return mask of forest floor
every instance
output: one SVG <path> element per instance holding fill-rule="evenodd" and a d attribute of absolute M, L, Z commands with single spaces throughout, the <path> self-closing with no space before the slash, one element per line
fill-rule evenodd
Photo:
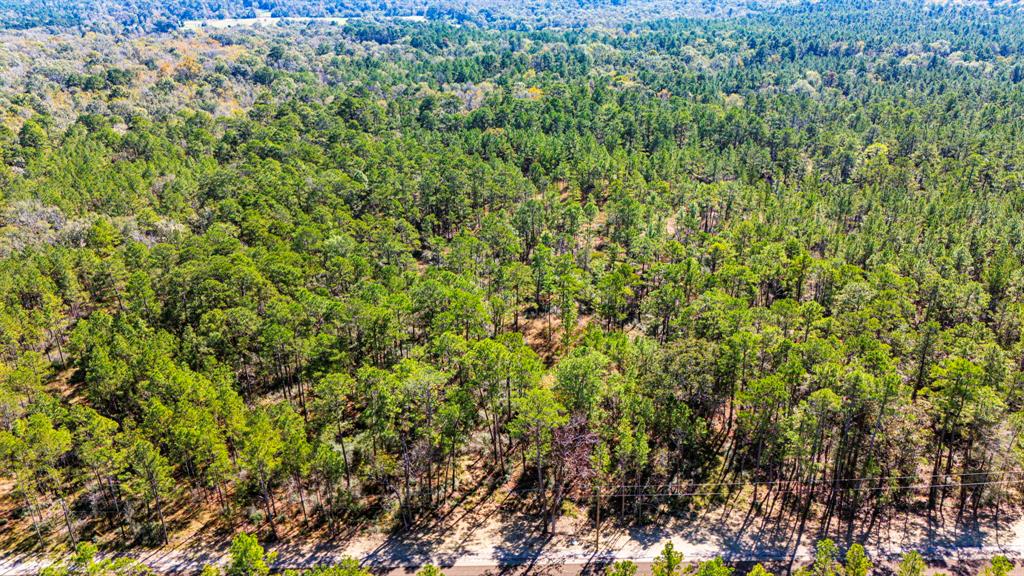
<path fill-rule="evenodd" d="M 751 565 L 760 561 L 777 574 L 785 574 L 812 557 L 814 540 L 827 536 L 842 544 L 861 541 L 879 567 L 893 566 L 902 554 L 915 549 L 925 555 L 936 570 L 954 574 L 974 574 L 980 565 L 998 553 L 1019 559 L 1024 551 L 1024 520 L 1019 509 L 982 513 L 978 520 L 957 524 L 954 509 L 932 519 L 916 513 L 885 512 L 848 522 L 831 522 L 827 531 L 814 516 L 800 530 L 800 520 L 787 515 L 759 514 L 749 493 L 736 495 L 727 504 L 683 515 L 660 512 L 652 522 L 636 523 L 603 522 L 600 547 L 596 549 L 593 519 L 570 509 L 560 520 L 555 535 L 544 534 L 542 520 L 510 485 L 487 487 L 482 485 L 466 493 L 458 505 L 420 525 L 388 534 L 376 524 L 347 526 L 339 533 L 294 524 L 279 526 L 279 540 L 266 546 L 277 553 L 276 569 L 303 568 L 335 563 L 345 556 L 357 557 L 379 574 L 411 574 L 417 567 L 430 563 L 442 566 L 452 576 L 537 573 L 554 576 L 599 573 L 602 567 L 616 560 L 629 559 L 641 564 L 641 573 L 670 539 L 689 562 L 721 556 L 730 564 Z M 173 533 L 171 543 L 163 548 L 127 552 L 161 573 L 197 574 L 206 564 L 224 564 L 232 531 L 214 514 L 201 518 L 191 517 Z M 35 552 L 0 554 L 0 575 L 32 575 L 52 560 Z"/>
<path fill-rule="evenodd" d="M 143 561 L 159 573 L 196 574 L 207 564 L 224 564 L 232 534 L 242 530 L 257 533 L 268 550 L 278 553 L 276 568 L 303 568 L 335 563 L 346 556 L 358 558 L 380 574 L 403 574 L 427 563 L 443 566 L 450 576 L 477 576 L 485 574 L 544 573 L 552 576 L 599 573 L 604 565 L 622 559 L 634 560 L 644 569 L 670 540 L 688 561 L 696 562 L 720 556 L 733 565 L 751 565 L 760 561 L 780 576 L 807 562 L 818 538 L 830 537 L 842 546 L 861 541 L 879 567 L 892 566 L 908 551 L 921 551 L 934 569 L 959 575 L 975 575 L 977 567 L 998 553 L 1024 560 L 1024 508 L 1003 506 L 1001 510 L 988 509 L 958 522 L 955 492 L 945 499 L 946 506 L 929 518 L 923 511 L 924 494 L 919 494 L 908 512 L 883 507 L 878 513 L 848 520 L 833 519 L 824 527 L 821 507 L 813 508 L 806 522 L 770 502 L 762 492 L 759 503 L 750 488 L 730 495 L 724 503 L 682 512 L 668 510 L 667 505 L 653 506 L 644 521 L 621 522 L 608 513 L 618 502 L 606 502 L 599 546 L 593 520 L 587 512 L 566 504 L 554 534 L 544 533 L 544 521 L 536 511 L 533 490 L 520 491 L 515 473 L 505 483 L 491 484 L 486 461 L 466 459 L 460 491 L 448 498 L 454 503 L 410 528 L 389 531 L 390 519 L 378 517 L 335 530 L 303 524 L 299 503 L 280 495 L 279 539 L 269 542 L 266 526 L 226 523 L 214 500 L 192 497 L 169 511 L 170 543 L 160 548 L 133 548 L 120 552 Z M 39 549 L 32 525 L 13 496 L 13 482 L 0 482 L 0 575 L 33 575 L 67 550 L 65 531 L 52 503 L 44 513 L 48 520 L 47 549 Z M 107 550 L 117 545 L 118 533 L 111 523 L 76 527 Z M 67 397 L 76 394 L 67 372 L 55 382 L 55 392 Z M 539 340 L 547 327 L 535 322 L 530 327 Z M 69 500 L 83 504 L 88 498 L 84 491 Z"/>

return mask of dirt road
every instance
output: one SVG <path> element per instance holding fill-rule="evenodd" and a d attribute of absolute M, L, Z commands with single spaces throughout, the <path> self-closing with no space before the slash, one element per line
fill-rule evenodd
<path fill-rule="evenodd" d="M 397 536 L 369 536 L 320 542 L 315 545 L 288 540 L 268 548 L 279 553 L 275 568 L 305 568 L 335 563 L 345 556 L 356 557 L 377 573 L 398 576 L 414 573 L 417 567 L 430 563 L 441 565 L 449 576 L 481 576 L 487 574 L 540 574 L 562 576 L 599 573 L 607 564 L 624 558 L 639 563 L 642 575 L 669 539 L 688 561 L 695 562 L 722 556 L 730 563 L 749 566 L 760 561 L 780 575 L 793 566 L 801 566 L 811 557 L 814 537 L 805 535 L 797 546 L 792 534 L 787 548 L 777 536 L 790 530 L 767 525 L 716 529 L 713 515 L 696 524 L 678 523 L 648 527 L 606 530 L 601 553 L 595 553 L 592 539 L 582 540 L 568 530 L 550 538 L 517 526 L 487 522 L 454 530 Z M 894 563 L 905 551 L 919 550 L 944 571 L 972 575 L 978 566 L 998 553 L 1018 559 L 1024 550 L 1024 521 L 1002 528 L 998 535 L 980 527 L 971 530 L 937 531 L 915 538 L 912 525 L 892 521 L 876 525 L 876 537 L 854 538 L 863 541 L 876 564 Z M 226 548 L 210 549 L 184 544 L 135 556 L 162 574 L 196 574 L 207 564 L 221 565 L 226 561 Z M 14 576 L 37 574 L 51 559 L 29 557 L 0 557 L 0 574 Z"/>
<path fill-rule="evenodd" d="M 811 557 L 815 540 L 829 536 L 843 547 L 852 542 L 862 542 L 877 565 L 895 563 L 906 551 L 917 550 L 946 572 L 973 575 L 979 564 L 1000 553 L 1018 559 L 1024 552 L 1024 519 L 1012 522 L 1005 519 L 1023 517 L 1018 509 L 957 525 L 954 519 L 894 513 L 821 526 L 810 523 L 800 530 L 797 522 L 775 516 L 760 517 L 745 505 L 732 505 L 642 525 L 603 526 L 600 552 L 595 551 L 593 526 L 587 517 L 563 519 L 555 536 L 541 533 L 543 522 L 512 506 L 504 506 L 502 497 L 478 499 L 429 522 L 425 527 L 392 534 L 376 533 L 367 527 L 353 527 L 345 534 L 315 534 L 297 527 L 267 548 L 279 554 L 274 568 L 305 568 L 336 563 L 345 557 L 357 558 L 377 573 L 398 575 L 411 573 L 424 564 L 437 564 L 452 576 L 532 573 L 559 576 L 594 573 L 615 560 L 628 559 L 646 567 L 670 540 L 687 561 L 696 562 L 720 556 L 730 563 L 742 566 L 762 562 L 781 575 L 806 563 Z M 162 574 L 197 574 L 205 565 L 224 565 L 231 534 L 216 534 L 211 530 L 199 530 L 165 548 L 131 554 Z M 0 575 L 34 575 L 53 559 L 0 554 Z"/>

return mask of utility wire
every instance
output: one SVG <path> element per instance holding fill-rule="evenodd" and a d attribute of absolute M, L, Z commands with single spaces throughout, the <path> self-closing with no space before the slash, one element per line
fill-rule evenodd
<path fill-rule="evenodd" d="M 1024 479 L 965 483 L 921 484 L 902 486 L 875 486 L 846 488 L 842 490 L 860 492 L 894 490 L 909 490 L 941 488 L 998 485 L 1024 484 Z M 614 494 L 599 494 L 603 496 L 611 497 L 632 496 L 675 496 L 679 497 L 698 496 L 710 496 L 719 495 L 721 492 L 623 492 Z M 797 489 L 782 489 L 779 493 L 790 493 L 797 492 Z"/>
<path fill-rule="evenodd" d="M 706 482 L 696 483 L 695 486 L 765 486 L 795 483 L 806 484 L 825 484 L 871 480 L 911 480 L 926 476 L 931 476 L 931 474 L 916 474 L 914 475 L 901 475 L 830 479 L 815 479 L 804 481 L 799 479 L 766 481 L 739 481 L 717 482 Z M 1012 471 L 996 472 L 990 471 L 988 472 L 980 472 L 939 474 L 935 476 L 952 477 L 997 476 L 1010 474 L 1023 475 L 1024 471 Z M 649 484 L 615 485 L 611 487 L 617 489 L 634 488 L 669 488 L 681 483 L 670 483 L 666 484 Z"/>
<path fill-rule="evenodd" d="M 744 482 L 740 481 L 699 483 L 694 485 L 703 487 L 718 486 L 776 486 L 786 484 L 795 484 L 799 487 L 786 489 L 782 493 L 794 492 L 803 487 L 821 485 L 828 485 L 861 481 L 883 481 L 917 479 L 922 475 L 904 475 L 900 476 L 884 476 L 834 479 L 790 480 Z M 669 484 L 639 485 L 614 485 L 606 488 L 619 492 L 608 494 L 598 491 L 601 496 L 657 496 L 661 495 L 684 496 L 706 496 L 719 495 L 720 491 L 707 491 L 702 488 L 696 491 L 682 492 L 671 490 L 676 486 L 681 484 L 671 483 Z M 856 491 L 906 490 L 970 486 L 1018 484 L 1024 483 L 1024 477 L 1013 480 L 999 480 L 971 482 L 917 484 L 902 486 L 896 485 L 857 487 L 847 487 L 841 489 Z M 940 474 L 935 476 L 950 477 L 958 477 L 1024 475 L 1024 471 L 1006 471 L 1002 472 L 981 472 Z M 528 493 L 546 491 L 535 487 L 509 490 L 508 493 Z M 636 491 L 620 492 L 630 488 L 654 489 L 659 490 L 666 488 L 670 491 L 662 492 Z"/>

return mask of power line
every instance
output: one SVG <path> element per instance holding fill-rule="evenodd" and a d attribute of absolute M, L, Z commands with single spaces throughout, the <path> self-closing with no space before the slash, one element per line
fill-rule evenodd
<path fill-rule="evenodd" d="M 765 481 L 740 481 L 718 482 L 705 482 L 694 484 L 698 486 L 765 486 L 794 483 L 811 484 L 827 484 L 843 482 L 850 482 L 872 480 L 876 481 L 883 480 L 910 480 L 920 478 L 920 474 L 913 475 L 896 475 L 850 478 L 799 480 L 800 479 Z M 996 476 L 1012 474 L 1023 475 L 1024 471 L 1009 471 L 997 472 L 989 471 L 987 472 L 975 472 L 940 474 L 936 476 L 955 477 Z M 666 484 L 650 484 L 614 485 L 615 489 L 632 488 L 671 487 L 677 485 L 674 483 Z M 931 476 L 929 473 L 923 476 Z"/>
<path fill-rule="evenodd" d="M 1009 480 L 965 483 L 921 484 L 902 486 L 875 486 L 846 488 L 842 490 L 860 492 L 894 490 L 909 490 L 941 488 L 1016 484 L 1024 484 L 1024 479 Z M 676 496 L 680 497 L 697 496 L 710 496 L 719 495 L 721 492 L 673 492 L 627 492 L 612 494 L 599 494 L 604 497 L 639 496 Z M 780 493 L 790 493 L 797 492 L 797 489 L 783 489 Z"/>
<path fill-rule="evenodd" d="M 699 483 L 694 485 L 702 487 L 719 486 L 773 486 L 795 484 L 801 488 L 811 486 L 868 481 L 914 480 L 922 475 L 893 475 L 889 476 L 831 479 L 759 481 L 746 482 L 740 481 Z M 972 486 L 1014 484 L 1024 483 L 1024 477 L 1013 480 L 998 480 L 974 482 L 957 482 L 918 484 L 902 486 L 896 485 L 847 487 L 842 490 L 863 491 L 903 490 Z M 671 489 L 678 484 L 671 483 L 667 484 L 639 485 L 615 485 L 606 488 L 611 490 L 620 491 L 633 488 L 654 489 L 670 489 L 666 492 L 633 491 L 605 494 L 599 490 L 600 496 L 657 496 L 661 495 L 684 496 L 708 496 L 719 495 L 720 491 L 707 491 L 702 488 L 698 491 L 680 492 Z M 1004 471 L 1002 472 L 976 472 L 941 474 L 935 476 L 963 478 L 981 476 L 991 476 L 1024 475 L 1024 471 Z M 508 493 L 529 493 L 547 491 L 540 488 L 522 488 L 508 491 Z M 791 488 L 782 491 L 788 493 L 798 491 Z"/>

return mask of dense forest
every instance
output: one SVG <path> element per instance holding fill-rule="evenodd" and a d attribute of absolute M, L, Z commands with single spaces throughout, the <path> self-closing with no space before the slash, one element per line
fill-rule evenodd
<path fill-rule="evenodd" d="M 886 510 L 925 514 L 941 523 L 964 523 L 1020 503 L 1024 417 L 1024 18 L 1015 8 L 829 0 L 730 19 L 660 21 L 610 29 L 494 29 L 438 23 L 376 23 L 134 35 L 44 31 L 4 32 L 0 52 L 0 470 L 5 506 L 0 531 L 35 545 L 160 545 L 175 531 L 169 510 L 213 509 L 227 527 L 242 521 L 271 540 L 283 524 L 338 528 L 367 520 L 400 530 L 455 504 L 468 485 L 509 485 L 538 526 L 552 532 L 569 503 L 595 519 L 631 523 L 742 499 L 778 521 L 838 526 Z"/>
<path fill-rule="evenodd" d="M 0 0 L 0 28 L 22 29 L 40 27 L 81 31 L 126 33 L 168 32 L 191 20 L 251 18 L 264 14 L 274 17 L 295 17 L 312 18 L 339 17 L 378 20 L 396 16 L 417 16 L 453 24 L 522 29 L 540 26 L 580 27 L 591 26 L 619 26 L 642 21 L 679 17 L 736 16 L 765 9 L 784 0 L 519 0 L 330 0 L 244 0 L 235 2 L 219 0 Z"/>

